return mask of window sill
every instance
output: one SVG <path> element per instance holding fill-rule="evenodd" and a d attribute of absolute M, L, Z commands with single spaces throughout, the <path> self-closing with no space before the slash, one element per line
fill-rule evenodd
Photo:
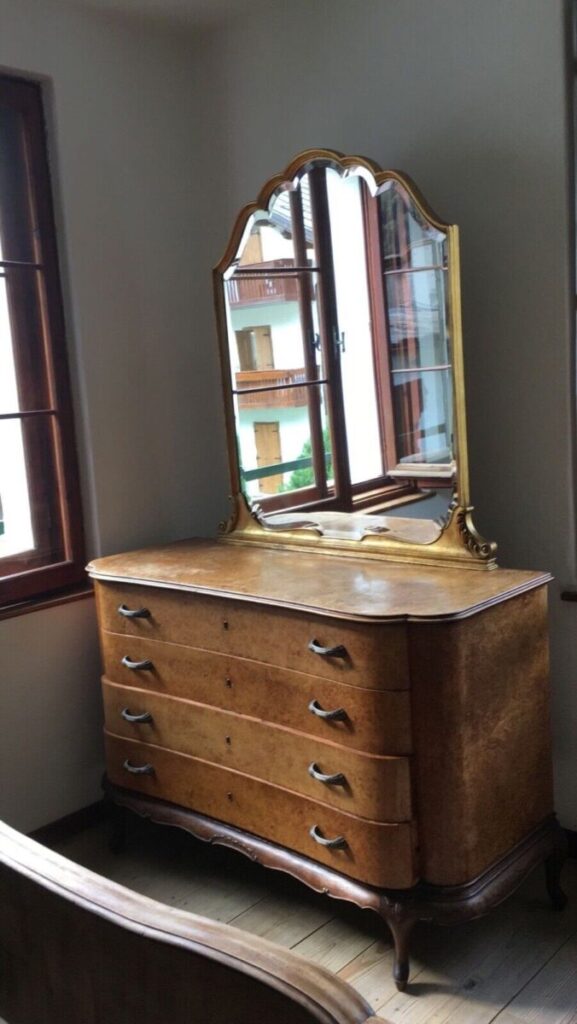
<path fill-rule="evenodd" d="M 57 606 L 70 603 L 95 596 L 91 583 L 83 583 L 82 585 L 71 587 L 61 591 L 45 594 L 9 605 L 0 606 L 0 621 L 6 619 Z"/>
<path fill-rule="evenodd" d="M 382 513 L 386 514 L 391 509 L 427 500 L 432 494 L 431 490 L 417 490 L 413 487 L 406 487 L 398 486 L 393 488 L 389 487 L 371 492 L 362 493 L 353 497 L 353 512 L 361 512 L 365 514 L 377 514 Z"/>

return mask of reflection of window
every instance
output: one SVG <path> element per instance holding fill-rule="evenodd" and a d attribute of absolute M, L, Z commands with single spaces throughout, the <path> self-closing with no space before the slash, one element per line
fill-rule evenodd
<path fill-rule="evenodd" d="M 387 180 L 375 197 L 359 174 L 342 175 L 329 165 L 308 165 L 296 188 L 280 188 L 266 211 L 258 210 L 248 222 L 237 256 L 226 272 L 224 287 L 240 463 L 247 495 L 262 502 L 267 510 L 299 506 L 344 510 L 377 506 L 418 493 L 418 487 L 431 480 L 452 484 L 452 376 L 446 314 L 446 236 L 425 220 L 403 185 Z M 267 463 L 255 456 L 252 422 L 260 409 L 279 422 L 284 461 Z M 266 353 L 261 332 L 268 332 Z"/>
<path fill-rule="evenodd" d="M 445 293 L 447 268 L 444 236 L 423 221 L 414 206 L 408 206 L 406 193 L 399 189 L 389 188 L 380 198 L 378 222 L 375 227 L 375 213 L 368 200 L 366 207 L 369 232 L 377 232 L 382 264 L 379 277 L 371 282 L 372 289 L 383 289 L 386 334 L 388 339 L 389 373 L 386 386 L 390 389 L 394 414 L 394 463 L 388 471 L 397 477 L 405 476 L 408 466 L 446 465 L 449 481 L 452 455 L 452 378 L 446 318 Z"/>
<path fill-rule="evenodd" d="M 63 320 L 40 89 L 36 84 L 0 76 L 0 484 L 3 530 L 0 537 L 0 603 L 14 602 L 56 590 L 82 580 L 82 530 L 64 342 Z"/>
<path fill-rule="evenodd" d="M 274 360 L 270 326 L 256 326 L 235 331 L 236 335 L 239 361 L 241 371 L 260 371 L 274 368 Z"/>

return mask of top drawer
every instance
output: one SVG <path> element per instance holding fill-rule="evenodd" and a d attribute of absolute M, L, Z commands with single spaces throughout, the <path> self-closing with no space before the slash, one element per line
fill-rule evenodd
<path fill-rule="evenodd" d="M 96 582 L 97 603 L 101 627 L 110 632 L 172 642 L 251 659 L 363 687 L 396 690 L 408 689 L 408 668 L 406 630 L 403 624 L 376 624 L 349 622 L 311 614 L 230 599 L 130 584 Z M 135 616 L 125 612 L 145 612 Z"/>

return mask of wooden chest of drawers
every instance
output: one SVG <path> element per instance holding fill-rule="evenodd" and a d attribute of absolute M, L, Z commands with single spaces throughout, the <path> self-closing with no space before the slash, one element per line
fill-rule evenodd
<path fill-rule="evenodd" d="M 496 864 L 512 886 L 514 878 L 504 861 L 516 850 L 517 874 L 555 848 L 548 713 L 545 575 L 497 570 L 483 573 L 386 565 L 345 557 L 301 555 L 295 575 L 286 553 L 199 541 L 99 560 L 89 566 L 96 585 L 103 654 L 107 773 L 115 799 L 135 808 L 163 807 L 160 820 L 170 820 L 170 807 L 189 813 L 190 831 L 241 846 L 268 863 L 284 867 L 314 886 L 379 910 L 386 918 L 392 889 L 400 907 L 405 893 L 412 909 L 406 920 L 420 917 L 425 891 L 452 891 L 453 907 L 472 903 L 461 891 L 486 876 L 485 897 Z"/>

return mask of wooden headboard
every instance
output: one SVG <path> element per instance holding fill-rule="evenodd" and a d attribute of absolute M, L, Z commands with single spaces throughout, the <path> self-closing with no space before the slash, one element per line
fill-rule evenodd
<path fill-rule="evenodd" d="M 279 947 L 226 925 L 162 905 L 81 867 L 0 823 L 0 1016 L 12 1024 L 198 1024 L 379 1024 L 370 1007 L 352 988 L 328 972 Z"/>

